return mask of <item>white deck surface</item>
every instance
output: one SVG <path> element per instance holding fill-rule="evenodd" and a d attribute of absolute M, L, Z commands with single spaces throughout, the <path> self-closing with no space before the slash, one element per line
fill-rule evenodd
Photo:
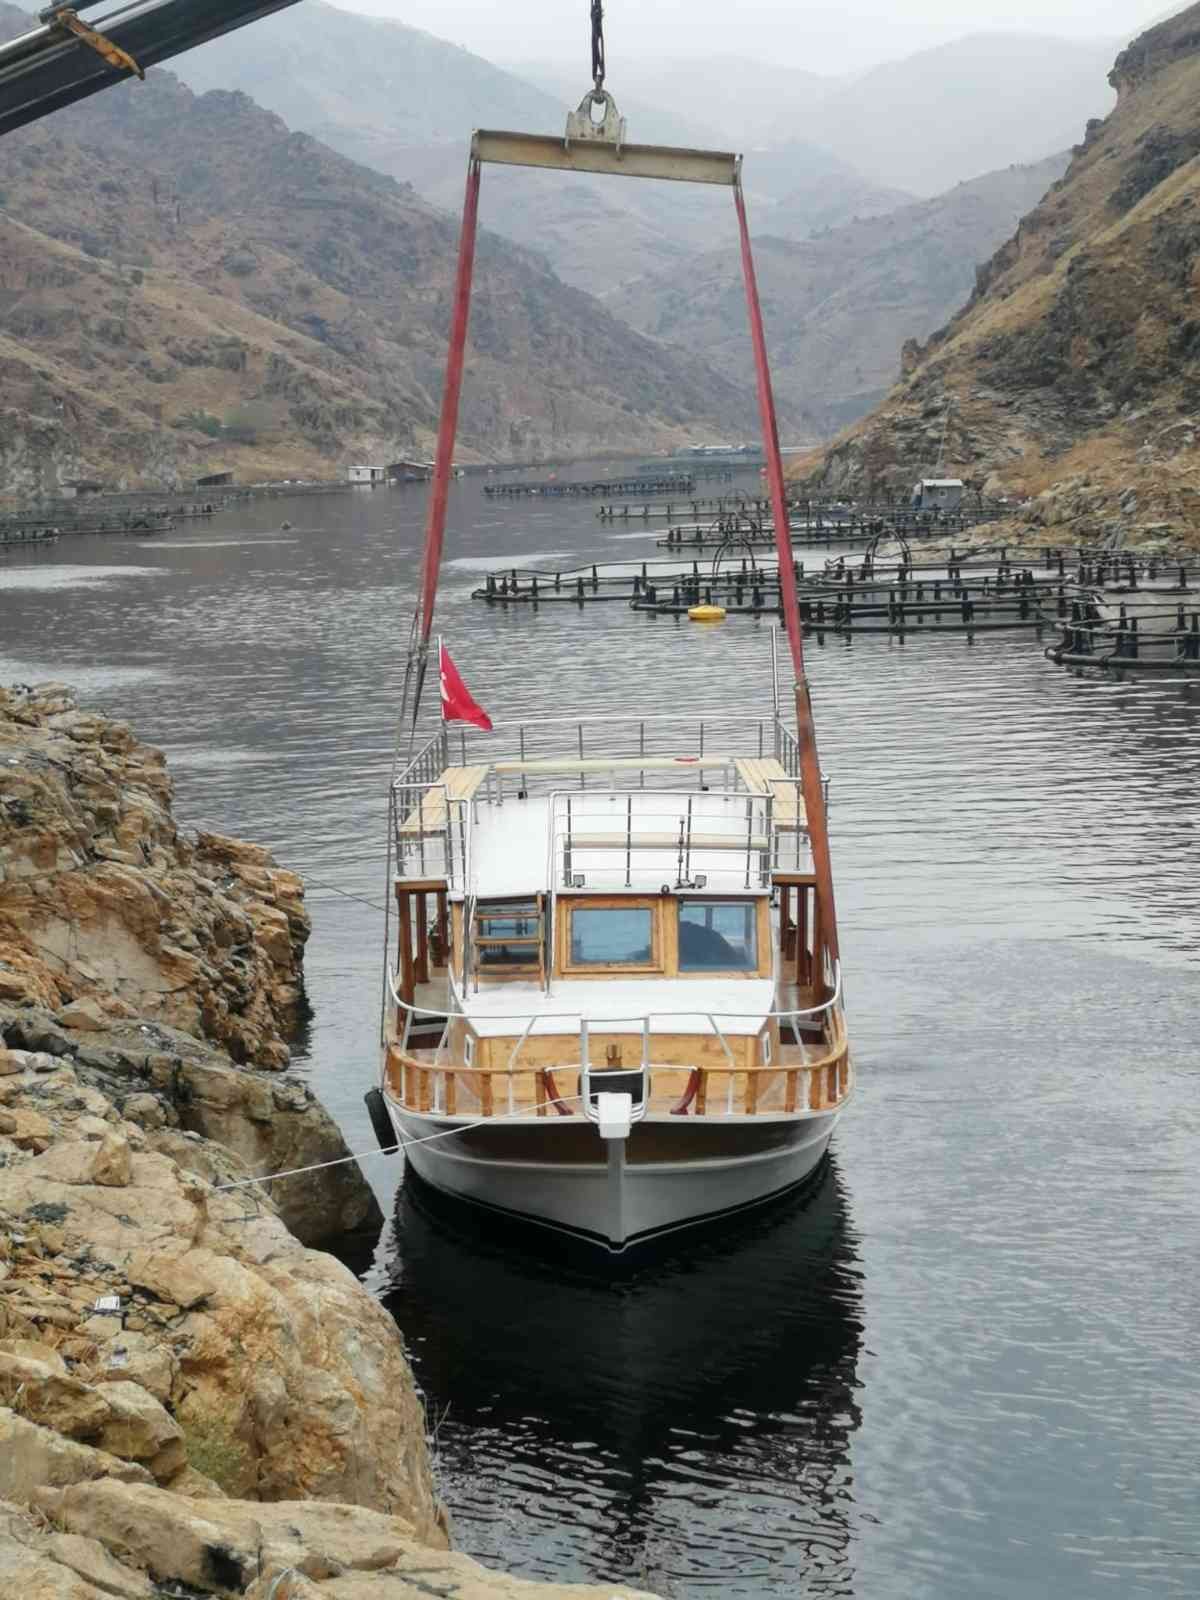
<path fill-rule="evenodd" d="M 644 893 L 677 883 L 680 865 L 678 834 L 691 804 L 691 830 L 708 842 L 729 840 L 728 848 L 693 847 L 684 862 L 686 876 L 705 875 L 713 892 L 731 893 L 761 890 L 756 870 L 746 882 L 746 839 L 753 837 L 764 843 L 765 804 L 761 797 L 721 790 L 683 794 L 652 790 L 616 794 L 598 784 L 594 789 L 570 788 L 571 832 L 581 839 L 604 838 L 605 848 L 573 848 L 571 872 L 584 875 L 586 890 Z M 550 796 L 536 795 L 523 800 L 510 793 L 501 805 L 479 803 L 471 839 L 471 889 L 483 900 L 549 892 L 551 871 L 562 889 L 566 814 L 566 795 L 557 796 L 554 847 L 550 851 Z M 625 844 L 631 798 L 633 841 L 627 885 Z M 639 838 L 659 841 L 660 848 L 635 847 Z"/>
<path fill-rule="evenodd" d="M 711 1033 L 707 1017 L 710 1013 L 721 1030 L 730 1035 L 751 1035 L 760 1031 L 768 1014 L 774 1009 L 775 982 L 764 979 L 714 979 L 698 976 L 684 979 L 629 978 L 596 980 L 554 979 L 550 996 L 534 983 L 508 982 L 467 995 L 462 1006 L 465 1014 L 481 1038 L 520 1034 L 531 1017 L 535 1018 L 530 1035 L 577 1033 L 581 1016 L 586 1016 L 593 1032 L 641 1033 L 641 1019 L 649 1014 L 653 1032 Z M 705 1010 L 688 1011 L 699 999 Z"/>

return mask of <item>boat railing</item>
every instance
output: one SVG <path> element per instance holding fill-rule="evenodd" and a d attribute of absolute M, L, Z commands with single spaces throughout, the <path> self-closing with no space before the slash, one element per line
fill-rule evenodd
<path fill-rule="evenodd" d="M 740 833 L 744 858 L 722 875 L 746 888 L 768 881 L 770 870 L 806 870 L 807 840 L 804 826 L 773 829 L 770 798 L 747 788 L 737 769 L 739 761 L 774 757 L 798 793 L 790 815 L 801 818 L 798 742 L 777 717 L 749 718 L 734 714 L 712 718 L 688 716 L 567 718 L 497 724 L 492 735 L 466 726 L 438 729 L 392 782 L 391 821 L 397 876 L 402 879 L 443 879 L 452 893 L 467 891 L 473 816 L 478 805 L 504 805 L 506 796 L 550 795 L 552 803 L 569 782 L 580 795 L 603 788 L 606 797 L 648 792 L 691 795 L 703 810 L 722 794 L 746 825 L 731 829 L 725 821 L 711 833 Z M 753 840 L 774 835 L 770 856 Z M 681 853 L 688 857 L 693 842 L 684 826 Z M 678 846 L 681 825 L 677 816 L 671 823 Z M 633 852 L 632 838 L 625 837 L 626 856 Z M 557 864 L 550 881 L 559 882 Z"/>
<path fill-rule="evenodd" d="M 769 888 L 772 868 L 772 796 L 753 793 L 672 789 L 655 791 L 617 790 L 581 794 L 573 790 L 557 790 L 550 795 L 549 880 L 561 889 L 660 889 L 664 882 L 675 888 L 732 892 Z"/>
<path fill-rule="evenodd" d="M 504 764 L 572 757 L 582 762 L 643 757 L 763 757 L 775 752 L 774 717 L 731 712 L 715 715 L 672 713 L 643 716 L 599 716 L 537 717 L 511 722 L 497 721 L 491 733 L 460 723 L 448 735 L 449 760 L 466 767 L 475 763 Z"/>
<path fill-rule="evenodd" d="M 443 880 L 451 892 L 464 891 L 469 879 L 471 829 L 470 800 L 452 793 L 448 784 L 441 781 L 398 781 L 393 785 L 390 803 L 394 858 L 398 879 Z"/>
<path fill-rule="evenodd" d="M 814 1005 L 764 1013 L 709 1012 L 698 1006 L 689 1010 L 620 1011 L 601 1015 L 573 1010 L 487 1014 L 488 1025 L 505 1024 L 510 1028 L 502 1037 L 514 1040 L 504 1065 L 481 1067 L 449 1059 L 452 1025 L 468 1021 L 465 1012 L 424 1006 L 403 999 L 389 967 L 388 986 L 395 1010 L 401 1095 L 410 1099 L 410 1073 L 432 1081 L 424 1109 L 437 1114 L 455 1114 L 452 1079 L 465 1073 L 486 1083 L 486 1092 L 478 1097 L 486 1115 L 496 1113 L 493 1079 L 506 1084 L 500 1099 L 508 1114 L 519 1114 L 516 1079 L 534 1072 L 550 1097 L 530 1109 L 540 1115 L 548 1102 L 564 1112 L 570 1108 L 557 1094 L 553 1072 L 576 1069 L 581 1074 L 580 1097 L 586 1106 L 606 1083 L 628 1089 L 635 1078 L 635 1121 L 644 1115 L 650 1100 L 650 1075 L 657 1070 L 682 1071 L 678 1063 L 654 1063 L 654 1036 L 687 1034 L 715 1039 L 725 1059 L 721 1067 L 690 1067 L 691 1082 L 675 1114 L 682 1114 L 700 1090 L 700 1103 L 707 1106 L 706 1081 L 715 1074 L 726 1079 L 720 1114 L 735 1115 L 739 1080 L 744 1080 L 748 1110 L 757 1107 L 756 1079 L 782 1074 L 789 1079 L 784 1111 L 825 1110 L 841 1102 L 851 1083 L 850 1067 L 842 1015 L 842 976 L 840 963 L 826 960 L 823 967 L 832 987 L 826 999 Z M 832 1036 L 816 1059 L 791 1062 L 768 1059 L 754 1066 L 737 1059 L 729 1037 L 762 1036 L 773 1025 L 797 1039 L 822 1027 Z M 601 1067 L 591 1061 L 591 1036 L 608 1031 L 633 1032 L 640 1042 L 639 1061 L 631 1066 Z M 563 1059 L 548 1067 L 521 1059 L 531 1039 L 561 1038 Z M 433 1055 L 419 1060 L 410 1051 L 413 1029 L 427 1035 L 442 1024 Z M 812 1087 L 819 1077 L 824 1087 Z"/>
<path fill-rule="evenodd" d="M 777 715 L 773 725 L 775 755 L 787 775 L 799 784 L 801 780 L 800 765 L 800 746 L 796 737 Z M 830 797 L 830 779 L 824 773 L 821 780 L 824 805 L 828 813 Z"/>

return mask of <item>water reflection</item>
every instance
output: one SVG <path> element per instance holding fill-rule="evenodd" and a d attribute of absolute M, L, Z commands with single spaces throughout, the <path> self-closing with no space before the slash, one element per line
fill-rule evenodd
<path fill-rule="evenodd" d="M 833 1161 L 808 1193 L 617 1277 L 580 1264 L 523 1253 L 510 1232 L 487 1230 L 473 1210 L 451 1204 L 411 1179 L 403 1188 L 383 1299 L 404 1329 L 435 1427 L 440 1474 L 458 1519 L 457 1538 L 474 1556 L 532 1575 L 642 1583 L 664 1594 L 840 1594 L 850 1592 L 853 1503 L 849 1443 L 860 1422 L 857 1368 L 863 1327 L 861 1271 L 842 1178 Z"/>

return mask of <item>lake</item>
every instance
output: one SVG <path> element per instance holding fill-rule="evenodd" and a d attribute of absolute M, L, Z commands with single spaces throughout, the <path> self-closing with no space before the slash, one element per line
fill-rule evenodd
<path fill-rule="evenodd" d="M 643 1585 L 669 1597 L 854 1595 L 864 1600 L 1075 1600 L 1195 1594 L 1200 1587 L 1196 1358 L 1200 1353 L 1200 997 L 1199 684 L 1083 681 L 1048 665 L 1033 633 L 810 643 L 807 647 L 822 759 L 832 782 L 832 834 L 851 1034 L 861 1086 L 836 1135 L 830 1169 L 816 1191 L 614 1278 L 529 1253 L 473 1219 L 405 1192 L 365 1274 L 398 1319 L 427 1400 L 439 1476 L 461 1549 L 525 1575 Z M 306 878 L 315 927 L 306 962 L 312 1017 L 296 1060 L 361 1152 L 376 1148 L 360 1097 L 376 1074 L 386 802 L 426 492 L 414 486 L 257 501 L 155 538 L 84 537 L 0 554 L 0 681 L 59 679 L 169 753 L 179 820 L 264 842 Z M 591 502 L 488 502 L 476 477 L 454 484 L 438 623 L 471 690 L 493 716 L 770 705 L 769 622 L 735 617 L 714 630 L 609 605 L 490 609 L 469 597 L 484 572 L 513 563 L 654 558 L 658 531 L 600 525 Z M 398 1163 L 373 1155 L 364 1166 L 391 1216 Z"/>

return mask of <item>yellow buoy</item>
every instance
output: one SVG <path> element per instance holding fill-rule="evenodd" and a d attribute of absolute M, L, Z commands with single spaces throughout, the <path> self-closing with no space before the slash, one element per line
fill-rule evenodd
<path fill-rule="evenodd" d="M 726 616 L 726 608 L 711 604 L 701 604 L 689 608 L 687 615 L 690 620 L 701 622 L 713 622 L 723 620 Z"/>

